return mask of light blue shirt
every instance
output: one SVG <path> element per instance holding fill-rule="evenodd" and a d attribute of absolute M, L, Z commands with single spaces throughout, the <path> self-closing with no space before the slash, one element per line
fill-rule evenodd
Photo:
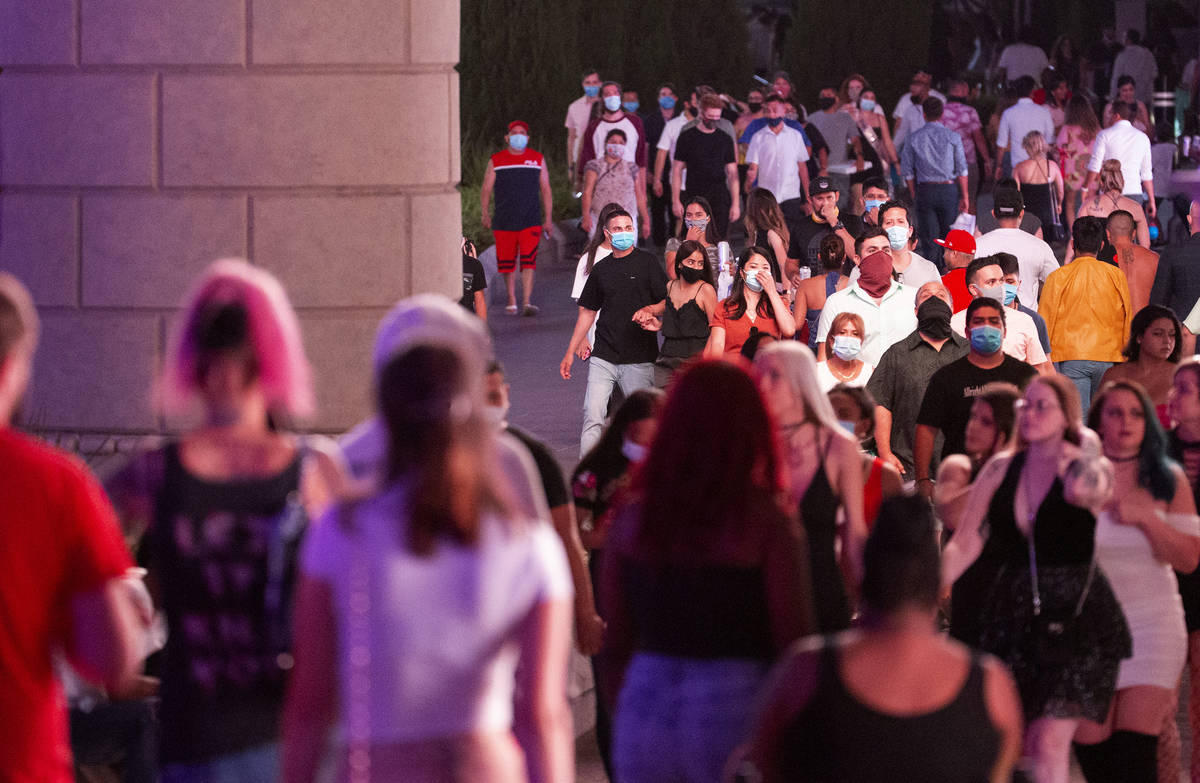
<path fill-rule="evenodd" d="M 918 184 L 930 182 L 945 182 L 967 176 L 967 165 L 960 134 L 945 127 L 939 120 L 927 123 L 910 135 L 901 156 L 901 171 L 903 179 L 907 181 L 915 179 Z"/>

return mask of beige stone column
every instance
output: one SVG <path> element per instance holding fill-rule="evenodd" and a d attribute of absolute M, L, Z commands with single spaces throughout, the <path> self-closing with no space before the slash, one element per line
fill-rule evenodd
<path fill-rule="evenodd" d="M 458 92 L 459 0 L 41 0 L 0 2 L 0 263 L 31 287 L 45 323 L 29 411 L 33 423 L 48 431 L 134 434 L 158 430 L 149 392 L 171 314 L 192 278 L 214 257 L 243 256 L 281 276 L 299 312 L 318 383 L 318 429 L 337 432 L 370 409 L 370 349 L 377 320 L 396 299 L 419 290 L 460 295 L 460 238 Z"/>

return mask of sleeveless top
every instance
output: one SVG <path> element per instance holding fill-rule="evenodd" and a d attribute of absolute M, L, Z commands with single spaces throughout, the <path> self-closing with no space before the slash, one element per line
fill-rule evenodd
<path fill-rule="evenodd" d="M 808 342 L 809 348 L 815 352 L 817 345 L 818 322 L 824 307 L 815 309 L 810 308 L 806 309 L 805 320 L 808 326 L 809 337 Z M 825 276 L 825 292 L 827 298 L 837 291 L 837 285 L 840 275 L 840 271 L 828 271 Z"/>
<path fill-rule="evenodd" d="M 710 327 L 708 318 L 694 297 L 677 309 L 668 293 L 662 319 L 662 332 L 664 340 L 660 350 L 660 357 L 675 359 L 687 359 L 700 353 L 704 348 L 709 336 Z"/>
<path fill-rule="evenodd" d="M 926 713 L 910 716 L 896 716 L 878 711 L 858 701 L 848 690 L 839 671 L 839 649 L 828 639 L 821 653 L 820 681 L 809 703 L 782 732 L 777 774 L 782 780 L 818 783 L 854 783 L 936 781 L 940 783 L 987 783 L 1001 747 L 1001 737 L 988 714 L 984 693 L 985 673 L 977 655 L 973 653 L 965 684 L 950 703 Z"/>
<path fill-rule="evenodd" d="M 770 264 L 772 274 L 776 281 L 780 281 L 782 274 L 782 270 L 774 250 L 767 239 L 768 235 L 767 231 L 760 229 L 756 229 L 753 237 L 748 237 L 747 247 L 760 247 L 763 251 Z M 762 240 L 760 245 L 759 239 Z"/>
<path fill-rule="evenodd" d="M 180 460 L 178 443 L 166 446 L 163 482 L 157 495 L 154 519 L 143 544 L 151 571 L 160 575 L 158 582 L 169 631 L 162 662 L 161 711 L 161 762 L 190 762 L 237 752 L 276 740 L 286 673 L 291 668 L 289 629 L 290 604 L 299 544 L 307 519 L 298 497 L 303 447 L 289 465 L 273 476 L 213 482 L 190 474 Z"/>
<path fill-rule="evenodd" d="M 825 468 L 829 440 L 822 446 L 820 464 L 798 506 L 808 539 L 811 575 L 813 586 L 813 602 L 819 631 L 826 633 L 848 628 L 851 620 L 848 599 L 836 556 L 837 514 L 840 502 L 829 481 Z"/>
<path fill-rule="evenodd" d="M 693 659 L 749 659 L 771 662 L 775 656 L 763 570 L 760 566 L 745 566 L 723 563 L 690 563 L 641 561 L 625 557 L 621 563 L 621 578 L 635 629 L 635 650 Z"/>

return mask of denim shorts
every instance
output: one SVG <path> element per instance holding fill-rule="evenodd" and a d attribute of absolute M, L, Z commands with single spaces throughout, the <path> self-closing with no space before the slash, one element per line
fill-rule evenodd
<path fill-rule="evenodd" d="M 756 698 L 768 670 L 768 662 L 739 659 L 691 659 L 639 652 L 630 663 L 618 701 L 614 724 L 613 759 L 617 780 L 626 783 L 673 781 L 692 783 L 719 783 L 732 752 L 747 738 Z"/>

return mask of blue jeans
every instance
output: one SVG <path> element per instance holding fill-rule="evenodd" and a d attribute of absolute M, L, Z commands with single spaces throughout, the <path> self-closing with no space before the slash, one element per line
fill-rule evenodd
<path fill-rule="evenodd" d="M 1085 360 L 1068 360 L 1057 363 L 1058 371 L 1072 381 L 1079 391 L 1083 416 L 1086 420 L 1093 394 L 1099 389 L 1101 379 L 1105 371 L 1112 366 L 1112 362 Z"/>
<path fill-rule="evenodd" d="M 942 269 L 942 249 L 934 240 L 945 236 L 957 216 L 959 195 L 958 186 L 954 184 L 917 184 L 916 189 L 916 197 L 918 253 Z"/>
<path fill-rule="evenodd" d="M 583 408 L 584 417 L 580 447 L 580 458 L 589 452 L 601 438 L 608 405 L 614 386 L 618 385 L 626 396 L 639 389 L 650 388 L 654 385 L 653 362 L 622 364 L 615 364 L 592 356 L 588 359 L 589 369 Z"/>
<path fill-rule="evenodd" d="M 747 735 L 757 694 L 767 672 L 766 663 L 737 659 L 701 660 L 638 652 L 631 661 L 618 699 L 613 738 L 613 763 L 620 783 L 656 783 L 661 780 L 682 783 L 704 783 L 726 779 L 721 772 L 738 745 Z"/>
<path fill-rule="evenodd" d="M 279 759 L 279 747 L 276 742 L 239 752 L 213 758 L 203 762 L 179 763 L 164 766 L 160 779 L 161 783 L 257 783 L 277 780 L 280 772 Z"/>

